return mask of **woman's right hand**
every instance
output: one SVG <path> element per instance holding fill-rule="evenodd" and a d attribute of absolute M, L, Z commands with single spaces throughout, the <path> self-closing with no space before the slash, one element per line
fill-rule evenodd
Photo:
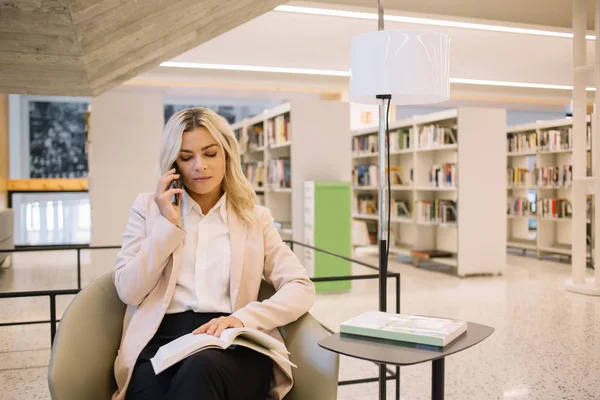
<path fill-rule="evenodd" d="M 178 225 L 179 213 L 179 205 L 173 204 L 170 200 L 172 195 L 180 196 L 185 190 L 178 188 L 171 188 L 171 183 L 175 180 L 180 178 L 180 175 L 175 173 L 177 171 L 173 168 L 159 179 L 154 198 L 155 203 L 157 204 L 163 217 L 165 218 L 175 225 Z M 178 202 L 180 205 L 181 201 Z"/>

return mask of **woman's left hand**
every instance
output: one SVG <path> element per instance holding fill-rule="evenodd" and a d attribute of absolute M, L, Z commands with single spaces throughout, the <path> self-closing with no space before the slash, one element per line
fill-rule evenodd
<path fill-rule="evenodd" d="M 244 327 L 243 323 L 237 318 L 232 316 L 226 317 L 221 317 L 213 319 L 205 324 L 196 329 L 191 333 L 195 334 L 199 334 L 206 333 L 214 336 L 219 337 L 224 330 L 228 328 L 240 328 Z"/>

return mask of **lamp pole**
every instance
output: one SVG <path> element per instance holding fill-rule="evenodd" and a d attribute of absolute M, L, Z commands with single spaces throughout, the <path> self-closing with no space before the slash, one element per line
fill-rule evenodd
<path fill-rule="evenodd" d="M 386 150 L 386 117 L 385 99 L 381 97 L 381 103 L 379 106 L 379 186 L 379 254 L 379 310 L 383 312 L 387 311 L 387 264 L 388 260 L 387 247 L 387 231 L 386 208 Z M 386 364 L 379 364 L 379 400 L 386 399 L 387 375 Z M 383 0 L 378 0 L 378 31 L 384 31 L 384 17 Z"/>
<path fill-rule="evenodd" d="M 387 270 L 387 248 L 386 244 L 387 240 L 386 202 L 386 172 L 385 168 L 386 164 L 386 117 L 385 98 L 378 96 L 381 101 L 379 108 L 379 183 L 380 187 L 379 200 L 379 237 L 380 241 L 379 252 L 379 287 L 380 291 L 379 304 L 380 311 L 386 311 L 387 285 L 386 286 Z M 384 29 L 383 12 L 383 0 L 378 0 L 378 28 L 380 32 Z"/>
<path fill-rule="evenodd" d="M 441 33 L 410 30 L 384 30 L 384 13 L 383 0 L 377 0 L 378 22 L 378 31 L 361 34 L 353 37 L 351 45 L 350 101 L 366 104 L 378 105 L 379 114 L 378 201 L 379 210 L 378 215 L 379 308 L 379 312 L 387 312 L 387 285 L 390 226 L 390 175 L 386 168 L 390 162 L 389 145 L 386 139 L 389 127 L 389 113 L 392 97 L 395 103 L 404 105 L 437 103 L 449 99 L 450 88 L 449 75 L 449 53 L 450 41 L 448 35 Z M 379 399 L 386 399 L 387 367 L 379 364 Z M 399 399 L 400 386 L 399 369 L 396 365 L 396 398 Z"/>

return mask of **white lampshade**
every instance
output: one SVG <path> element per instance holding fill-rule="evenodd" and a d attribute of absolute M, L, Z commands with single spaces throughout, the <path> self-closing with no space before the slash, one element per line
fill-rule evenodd
<path fill-rule="evenodd" d="M 350 101 L 365 104 L 381 104 L 375 95 L 392 94 L 391 103 L 396 104 L 429 104 L 448 100 L 450 95 L 449 61 L 450 37 L 444 33 L 410 30 L 384 30 L 357 35 L 353 38 L 351 44 Z"/>

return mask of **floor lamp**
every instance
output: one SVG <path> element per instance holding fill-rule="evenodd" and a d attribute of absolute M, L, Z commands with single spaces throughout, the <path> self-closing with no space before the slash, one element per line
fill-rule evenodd
<path fill-rule="evenodd" d="M 389 145 L 389 108 L 391 103 L 402 105 L 430 104 L 448 100 L 450 93 L 449 68 L 449 58 L 450 38 L 444 33 L 410 30 L 384 30 L 383 7 L 382 0 L 378 0 L 378 31 L 363 34 L 353 37 L 351 45 L 350 102 L 379 105 L 379 236 L 378 244 L 379 260 L 379 310 L 386 312 L 387 286 L 387 267 L 389 248 L 390 199 L 389 186 Z M 381 364 L 379 372 L 379 390 L 380 398 L 385 398 L 386 380 L 386 366 Z M 414 148 L 418 133 L 414 131 L 410 146 Z M 388 214 L 386 214 L 386 194 Z"/>

